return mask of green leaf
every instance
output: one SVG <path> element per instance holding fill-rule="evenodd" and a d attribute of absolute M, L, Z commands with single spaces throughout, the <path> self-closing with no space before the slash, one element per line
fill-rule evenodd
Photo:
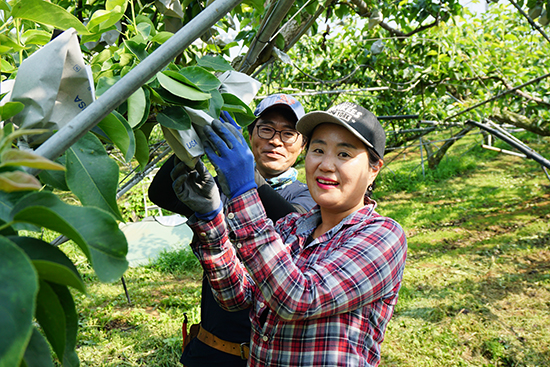
<path fill-rule="evenodd" d="M 182 68 L 179 72 L 182 75 L 188 80 L 195 86 L 203 91 L 208 91 L 216 90 L 220 87 L 221 83 L 218 78 L 204 68 L 197 66 L 196 66 Z"/>
<path fill-rule="evenodd" d="M 189 116 L 185 109 L 179 106 L 175 106 L 173 107 L 169 107 L 165 109 L 157 115 L 157 119 L 158 123 L 165 127 L 179 130 L 183 130 L 190 129 L 191 125 L 191 121 Z"/>
<path fill-rule="evenodd" d="M 143 61 L 148 55 L 147 50 L 146 52 L 147 43 L 145 42 L 138 43 L 134 41 L 130 40 L 125 40 L 124 43 L 129 50 L 141 61 Z"/>
<path fill-rule="evenodd" d="M 14 52 L 18 52 L 27 48 L 25 47 L 20 45 L 19 43 L 8 36 L 3 34 L 0 34 L 0 45 L 8 49 L 4 50 L 3 49 L 3 53 Z"/>
<path fill-rule="evenodd" d="M 62 30 L 66 30 L 72 27 L 81 34 L 91 34 L 88 30 L 76 17 L 60 6 L 43 0 L 21 0 L 13 6 L 11 16 L 16 19 L 19 18 L 29 20 L 38 23 L 49 25 Z"/>
<path fill-rule="evenodd" d="M 107 0 L 105 4 L 105 6 L 106 10 L 111 11 L 116 10 L 114 11 L 119 11 L 123 13 L 126 11 L 128 0 Z"/>
<path fill-rule="evenodd" d="M 320 4 L 317 2 L 312 2 L 307 6 L 306 7 L 306 11 L 311 15 L 313 15 L 319 6 Z"/>
<path fill-rule="evenodd" d="M 40 279 L 59 284 L 72 287 L 86 294 L 85 286 L 76 268 L 71 261 L 62 251 L 46 242 L 41 240 L 29 237 L 22 237 L 14 236 L 8 238 L 19 246 L 27 255 L 31 260 L 37 271 Z"/>
<path fill-rule="evenodd" d="M 115 25 L 124 15 L 124 13 L 119 11 L 105 10 L 96 10 L 93 14 L 87 26 L 91 33 L 98 33 L 107 29 Z"/>
<path fill-rule="evenodd" d="M 22 40 L 25 45 L 33 44 L 38 45 L 43 45 L 47 44 L 50 40 L 52 35 L 48 32 L 39 30 L 32 29 L 24 32 L 22 36 Z"/>
<path fill-rule="evenodd" d="M 163 71 L 163 74 L 168 76 L 188 86 L 190 86 L 199 89 L 195 84 L 188 79 L 182 74 L 178 72 L 171 70 L 167 70 Z"/>
<path fill-rule="evenodd" d="M 11 12 L 11 7 L 9 3 L 5 1 L 1 2 L 0 3 L 0 10 L 3 10 L 8 13 Z"/>
<path fill-rule="evenodd" d="M 230 42 L 223 47 L 222 51 L 226 51 L 234 47 L 240 46 L 239 45 L 239 43 L 234 41 L 232 42 Z"/>
<path fill-rule="evenodd" d="M 168 91 L 162 88 L 157 88 L 156 92 L 163 100 L 165 103 L 170 104 L 180 105 L 196 109 L 208 109 L 209 104 L 209 100 L 199 101 L 193 101 L 176 96 Z"/>
<path fill-rule="evenodd" d="M 47 228 L 60 233 L 75 241 L 89 260 L 99 278 L 103 282 L 111 282 L 119 279 L 127 268 L 128 264 L 125 257 L 127 253 L 127 241 L 123 233 L 118 227 L 117 223 L 113 217 L 104 211 L 93 207 L 72 206 L 63 202 L 54 194 L 47 192 L 37 192 L 25 196 L 14 206 L 10 214 L 11 220 L 28 223 Z"/>
<path fill-rule="evenodd" d="M 65 170 L 65 167 L 57 163 L 53 162 L 48 159 L 31 152 L 17 149 L 10 149 L 2 152 L 0 156 L 0 160 L 1 162 L 0 167 L 5 166 L 23 166 L 46 170 Z"/>
<path fill-rule="evenodd" d="M 2 58 L 0 58 L 0 67 L 2 71 L 2 73 L 6 73 L 11 74 L 18 70 L 11 64 L 11 63 L 6 60 L 5 60 Z M 1 49 L 1 45 L 0 48 Z"/>
<path fill-rule="evenodd" d="M 52 171 L 44 170 L 46 171 L 41 171 L 38 177 L 42 183 L 61 191 L 71 191 L 67 185 L 65 175 L 65 171 Z M 65 156 L 66 155 L 62 155 L 62 156 L 56 159 L 56 162 L 60 164 L 66 161 Z"/>
<path fill-rule="evenodd" d="M 96 90 L 96 96 L 100 96 L 104 93 L 111 87 L 119 80 L 120 80 L 120 77 L 108 77 L 104 76 L 99 78 L 97 83 Z"/>
<path fill-rule="evenodd" d="M 167 40 L 173 36 L 173 33 L 165 31 L 160 31 L 162 32 L 158 32 L 151 40 L 153 42 L 155 42 L 161 44 L 165 43 Z"/>
<path fill-rule="evenodd" d="M 264 11 L 264 1 L 260 0 L 247 0 L 243 1 L 243 3 L 251 5 L 256 10 L 261 13 L 265 12 Z"/>
<path fill-rule="evenodd" d="M 0 226 L 2 226 L 2 228 L 0 231 L 0 235 L 3 236 L 8 236 L 17 235 L 17 231 L 11 226 L 5 226 L 7 223 L 4 221 L 0 219 Z"/>
<path fill-rule="evenodd" d="M 212 95 L 212 99 L 210 100 L 209 111 L 208 110 L 209 115 L 216 119 L 219 119 L 223 105 L 224 105 L 224 100 L 221 93 L 217 90 L 214 90 L 210 92 Z"/>
<path fill-rule="evenodd" d="M 256 117 L 254 115 L 251 109 L 241 100 L 233 94 L 225 93 L 221 93 L 224 100 L 224 104 L 222 109 L 229 112 L 233 112 L 235 116 L 236 121 L 239 125 L 244 127 L 247 126 L 254 121 Z"/>
<path fill-rule="evenodd" d="M 4 129 L 0 129 L 0 137 L 2 137 L 6 135 L 11 135 L 14 131 L 14 127 L 13 123 L 8 123 L 4 124 Z M 8 146 L 6 146 L 1 147 L 4 148 Z"/>
<path fill-rule="evenodd" d="M 122 220 L 116 201 L 116 193 L 118 182 L 119 169 L 117 163 L 108 156 L 103 146 L 97 137 L 90 133 L 87 133 L 77 142 L 70 147 L 66 153 L 66 178 L 68 186 L 71 190 L 85 206 L 94 206 L 110 212 L 117 220 Z"/>
<path fill-rule="evenodd" d="M 37 135 L 47 133 L 50 131 L 47 129 L 29 129 L 21 128 L 12 132 L 6 137 L 2 139 L 0 139 L 0 150 L 4 150 L 11 146 L 13 140 L 14 140 L 19 137 L 26 135 Z M 4 132 L 6 132 L 5 128 L 4 127 Z"/>
<path fill-rule="evenodd" d="M 157 90 L 153 89 L 152 87 L 148 85 L 144 85 L 143 87 L 148 91 L 149 91 L 150 98 L 150 102 L 154 104 L 163 105 L 167 105 L 166 101 L 164 101 L 160 95 Z M 164 91 L 161 87 L 159 90 L 163 90 Z M 169 94 L 168 92 L 165 93 Z M 176 98 L 175 95 L 174 98 Z"/>
<path fill-rule="evenodd" d="M 0 191 L 0 219 L 5 222 L 11 222 L 11 212 L 16 203 L 25 196 L 32 192 L 13 192 L 7 193 L 9 192 Z M 28 229 L 35 228 L 34 226 L 28 227 L 27 225 L 19 226 L 15 224 L 16 229 Z"/>
<path fill-rule="evenodd" d="M 204 56 L 197 60 L 197 64 L 202 67 L 216 71 L 230 71 L 234 70 L 230 63 L 224 59 L 220 54 L 216 56 Z"/>
<path fill-rule="evenodd" d="M 54 366 L 53 362 L 51 358 L 49 345 L 46 340 L 38 330 L 35 326 L 32 331 L 32 335 L 30 340 L 27 346 L 25 351 L 23 360 L 27 367 L 52 367 Z"/>
<path fill-rule="evenodd" d="M 156 33 L 155 27 L 157 26 L 155 24 L 146 14 L 142 13 L 144 14 L 140 14 L 135 17 L 135 24 L 139 24 L 144 23 L 149 24 L 151 27 L 151 34 L 153 37 Z M 154 13 L 152 12 L 154 11 L 150 11 L 150 14 Z"/>
<path fill-rule="evenodd" d="M 145 39 L 149 39 L 153 27 L 152 26 L 150 23 L 142 22 L 144 23 L 139 23 L 136 28 L 137 32 Z"/>
<path fill-rule="evenodd" d="M 78 318 L 74 302 L 72 295 L 67 286 L 65 286 L 53 283 L 48 283 L 57 296 L 63 308 L 65 316 L 65 348 L 63 358 L 63 366 L 72 367 L 79 367 L 79 360 L 76 351 L 76 344 L 78 329 Z"/>
<path fill-rule="evenodd" d="M 127 101 L 128 105 L 128 122 L 132 128 L 138 125 L 142 120 L 142 118 L 146 109 L 146 99 L 144 90 L 140 87 L 129 97 Z"/>
<path fill-rule="evenodd" d="M 144 125 L 147 121 L 148 121 L 151 108 L 151 88 L 143 87 L 144 94 L 145 98 L 145 108 L 141 121 L 132 129 L 137 129 Z"/>
<path fill-rule="evenodd" d="M 23 357 L 26 346 L 32 334 L 32 323 L 36 297 L 38 290 L 38 282 L 36 272 L 30 261 L 23 251 L 15 244 L 4 237 L 0 237 L 0 319 L 0 329 L 2 333 L 0 340 L 0 367 L 18 366 Z"/>
<path fill-rule="evenodd" d="M 38 176 L 40 182 L 54 189 L 62 191 L 70 191 L 70 189 L 67 185 L 66 181 L 65 172 L 61 171 L 42 171 Z"/>
<path fill-rule="evenodd" d="M 147 139 L 144 133 L 141 129 L 135 130 L 136 151 L 135 156 L 142 170 L 145 168 L 149 160 L 149 148 Z"/>
<path fill-rule="evenodd" d="M 122 152 L 126 162 L 130 162 L 135 153 L 135 141 L 132 129 L 124 117 L 115 110 L 101 121 L 97 125 Z"/>
<path fill-rule="evenodd" d="M 35 304 L 37 305 L 35 314 L 37 320 L 45 334 L 53 350 L 62 362 L 65 349 L 66 341 L 66 320 L 65 313 L 60 301 L 48 282 L 40 280 L 40 287 Z"/>
<path fill-rule="evenodd" d="M 506 34 L 505 36 L 504 34 L 504 39 L 507 40 L 515 42 L 519 42 L 518 37 L 513 34 Z"/>
<path fill-rule="evenodd" d="M 157 73 L 157 78 L 162 87 L 171 93 L 182 98 L 194 101 L 201 101 L 210 99 L 211 97 L 210 93 L 205 93 L 197 89 L 181 83 L 178 81 L 168 76 L 161 72 Z"/>
<path fill-rule="evenodd" d="M 8 102 L 2 106 L 0 106 L 0 121 L 5 121 L 9 119 L 17 114 L 23 110 L 25 106 L 23 103 L 19 102 Z M 4 68 L 2 68 L 2 71 L 4 71 Z"/>

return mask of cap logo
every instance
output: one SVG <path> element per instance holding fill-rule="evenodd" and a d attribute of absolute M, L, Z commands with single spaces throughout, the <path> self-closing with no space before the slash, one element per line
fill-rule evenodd
<path fill-rule="evenodd" d="M 295 99 L 291 98 L 286 95 L 279 95 L 277 99 L 274 101 L 270 103 L 273 104 L 277 104 L 282 103 L 290 105 L 292 105 L 297 102 L 296 101 Z"/>
<path fill-rule="evenodd" d="M 329 109 L 327 112 L 335 116 L 344 121 L 353 123 L 363 115 L 363 113 L 357 110 L 355 105 L 350 103 L 343 103 Z"/>

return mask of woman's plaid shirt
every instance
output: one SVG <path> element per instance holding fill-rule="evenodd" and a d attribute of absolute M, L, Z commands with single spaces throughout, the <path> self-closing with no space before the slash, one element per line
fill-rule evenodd
<path fill-rule="evenodd" d="M 188 222 L 199 238 L 192 246 L 209 278 L 213 289 L 221 305 L 230 311 L 251 307 L 252 329 L 249 366 L 377 366 L 380 361 L 380 346 L 397 300 L 405 263 L 407 246 L 404 232 L 398 223 L 375 212 L 376 202 L 370 201 L 361 209 L 342 220 L 336 227 L 309 243 L 308 238 L 321 220 L 318 206 L 305 215 L 291 214 L 278 221 L 275 228 L 267 217 L 255 189 L 229 201 L 225 214 L 220 214 L 210 222 L 197 221 L 194 217 Z"/>

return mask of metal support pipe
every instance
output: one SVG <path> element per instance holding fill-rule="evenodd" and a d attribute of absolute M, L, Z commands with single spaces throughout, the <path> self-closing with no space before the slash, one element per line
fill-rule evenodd
<path fill-rule="evenodd" d="M 519 144 L 510 138 L 500 131 L 489 127 L 479 122 L 472 120 L 467 120 L 466 123 L 471 124 L 480 128 L 484 130 L 497 137 L 518 150 L 527 156 L 527 158 L 532 159 L 541 165 L 547 167 L 545 168 L 550 168 L 550 161 L 546 159 L 529 147 L 524 144 Z"/>
<path fill-rule="evenodd" d="M 524 154 L 511 151 L 495 147 L 491 145 L 482 144 L 481 147 L 485 149 L 492 150 L 498 152 L 516 156 L 523 158 L 527 158 L 528 157 Z"/>
<path fill-rule="evenodd" d="M 161 161 L 168 154 L 173 151 L 169 145 L 161 154 L 151 161 L 147 165 L 141 172 L 136 173 L 134 177 L 130 181 L 126 182 L 123 186 L 118 189 L 116 196 L 117 201 L 121 197 L 150 173 L 155 168 L 157 163 Z"/>
<path fill-rule="evenodd" d="M 59 156 L 130 96 L 139 88 L 154 76 L 178 55 L 184 51 L 187 47 L 243 0 L 216 0 L 188 23 L 169 39 L 109 89 L 99 98 L 91 104 L 38 148 L 35 153 L 46 158 L 53 160 Z"/>
<path fill-rule="evenodd" d="M 319 6 L 315 14 L 311 16 L 307 22 L 301 25 L 300 29 L 291 40 L 287 43 L 282 51 L 286 53 L 290 50 L 299 39 L 309 30 L 312 25 L 317 19 L 335 0 L 327 0 L 324 5 Z M 276 58 L 272 56 L 268 61 L 260 66 L 252 75 L 252 77 L 256 77 L 263 69 L 274 62 Z M 285 27 L 287 23 L 286 22 Z"/>
<path fill-rule="evenodd" d="M 279 0 L 273 7 L 271 12 L 266 17 L 263 26 L 252 43 L 239 70 L 240 72 L 247 73 L 252 65 L 256 62 L 257 58 L 261 52 L 270 41 L 272 36 L 275 32 L 290 9 L 295 0 Z"/>
<path fill-rule="evenodd" d="M 425 179 L 424 157 L 423 156 L 423 141 L 421 137 L 419 139 L 420 152 L 421 160 L 422 174 Z"/>

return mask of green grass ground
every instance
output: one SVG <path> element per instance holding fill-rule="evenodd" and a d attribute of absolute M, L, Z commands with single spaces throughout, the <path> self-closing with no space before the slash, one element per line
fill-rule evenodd
<path fill-rule="evenodd" d="M 422 175 L 418 150 L 388 154 L 386 161 L 391 162 L 381 175 L 379 185 L 375 192 L 380 214 L 395 218 L 406 231 L 409 247 L 407 263 L 399 301 L 387 331 L 382 351 L 382 366 L 550 366 L 550 183 L 538 164 L 532 161 L 481 149 L 477 135 L 456 143 L 438 170 Z M 100 284 L 70 243 L 63 246 L 84 273 L 89 295 L 74 294 L 80 317 L 80 332 L 78 340 L 78 352 L 82 366 L 177 366 L 181 347 L 181 323 L 185 312 L 193 323 L 198 321 L 201 273 L 189 250 L 166 254 L 154 265 L 128 270 L 124 277 L 128 286 L 132 304 L 128 304 L 121 283 Z M 523 138 L 546 157 L 550 157 L 550 139 L 535 138 L 526 134 Z"/>

